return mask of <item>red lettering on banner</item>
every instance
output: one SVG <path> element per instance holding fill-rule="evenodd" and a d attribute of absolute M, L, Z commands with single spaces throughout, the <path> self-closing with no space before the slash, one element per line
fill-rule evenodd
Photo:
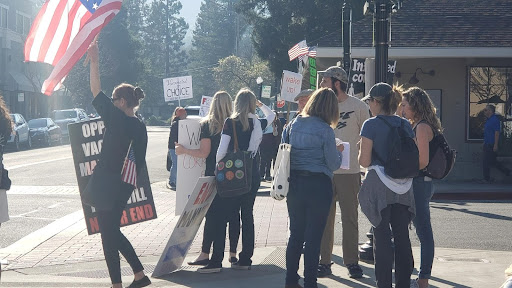
<path fill-rule="evenodd" d="M 203 183 L 203 184 L 201 188 L 195 201 L 194 200 L 194 205 L 199 204 L 201 204 L 206 200 L 204 199 L 207 193 L 206 193 L 208 189 L 208 183 Z"/>
<path fill-rule="evenodd" d="M 130 216 L 130 218 L 133 224 L 134 223 L 137 221 L 137 217 L 135 208 L 130 208 L 129 210 Z"/>
<path fill-rule="evenodd" d="M 145 219 L 144 208 L 143 206 L 138 206 L 136 207 L 137 217 L 137 221 L 140 221 Z"/>
<path fill-rule="evenodd" d="M 93 218 L 89 218 L 89 222 L 91 229 L 92 233 L 94 233 L 99 232 L 99 228 L 98 221 L 97 217 L 91 217 Z"/>
<path fill-rule="evenodd" d="M 153 208 L 150 204 L 146 204 L 145 206 L 144 204 L 144 210 L 146 218 L 146 219 L 151 218 L 154 216 L 153 209 Z"/>
<path fill-rule="evenodd" d="M 128 220 L 126 211 L 124 210 L 121 217 L 120 222 L 121 220 L 121 225 L 126 225 L 128 224 Z"/>

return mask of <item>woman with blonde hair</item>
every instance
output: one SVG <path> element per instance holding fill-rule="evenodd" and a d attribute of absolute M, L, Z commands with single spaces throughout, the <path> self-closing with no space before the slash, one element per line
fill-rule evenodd
<path fill-rule="evenodd" d="M 287 197 L 287 203 L 290 222 L 290 235 L 286 252 L 286 288 L 300 288 L 298 271 L 303 243 L 305 247 L 304 254 L 304 287 L 317 287 L 317 273 L 322 235 L 327 221 L 333 195 L 332 184 L 333 171 L 338 170 L 341 164 L 343 147 L 341 143 L 337 145 L 333 129 L 339 120 L 338 102 L 335 92 L 329 88 L 322 88 L 314 92 L 301 113 L 282 133 L 282 143 L 290 143 L 292 147 L 290 158 L 290 185 Z"/>
<path fill-rule="evenodd" d="M 425 169 L 429 163 L 430 159 L 431 153 L 435 152 L 432 141 L 434 136 L 442 132 L 442 126 L 436 114 L 436 109 L 428 94 L 422 89 L 418 87 L 411 87 L 404 92 L 401 105 L 402 107 L 402 115 L 409 120 L 415 133 L 419 154 L 419 164 L 420 174 L 413 179 L 413 189 L 416 211 L 416 217 L 413 222 L 416 228 L 416 233 L 420 241 L 421 257 L 418 278 L 413 283 L 412 287 L 425 288 L 429 286 L 428 282 L 430 278 L 434 256 L 434 240 L 431 222 L 429 204 L 434 191 L 431 178 L 427 177 L 421 170 Z"/>
<path fill-rule="evenodd" d="M 238 261 L 230 265 L 234 269 L 247 270 L 251 268 L 255 237 L 254 230 L 254 223 L 253 208 L 257 192 L 260 186 L 259 163 L 259 147 L 262 138 L 263 130 L 272 122 L 275 116 L 271 109 L 259 101 L 251 90 L 244 88 L 237 93 L 234 103 L 234 110 L 231 116 L 225 120 L 222 131 L 221 139 L 216 156 L 216 163 L 222 160 L 229 151 L 234 151 L 234 134 L 235 128 L 238 142 L 238 148 L 242 151 L 248 151 L 253 159 L 252 170 L 251 189 L 242 195 L 228 198 L 221 198 L 220 202 L 222 206 L 223 216 L 215 228 L 219 231 L 214 240 L 213 254 L 208 265 L 197 270 L 202 273 L 212 273 L 221 271 L 224 254 L 225 229 L 229 216 L 236 212 L 241 211 L 242 231 L 242 250 L 239 254 Z M 260 119 L 255 115 L 256 105 L 264 113 L 265 117 Z"/>
<path fill-rule="evenodd" d="M 378 287 L 391 288 L 392 282 L 393 258 L 395 263 L 395 288 L 409 288 L 412 269 L 412 254 L 408 228 L 410 221 L 414 218 L 415 210 L 414 198 L 411 190 L 412 184 L 412 178 L 396 179 L 387 175 L 384 166 L 388 160 L 392 144 L 389 135 L 392 127 L 399 127 L 409 137 L 413 138 L 414 134 L 410 124 L 407 120 L 395 115 L 398 105 L 402 98 L 401 89 L 395 86 L 393 87 L 386 83 L 377 83 L 370 89 L 369 94 L 362 99 L 367 102 L 374 117 L 367 119 L 363 124 L 361 131 L 361 142 L 359 156 L 359 164 L 369 170 L 359 192 L 358 198 L 361 209 L 372 225 L 374 234 L 374 256 L 376 283 Z M 395 249 L 393 249 L 390 225 L 392 229 Z"/>
<path fill-rule="evenodd" d="M 201 120 L 201 124 L 200 145 L 199 149 L 188 149 L 179 144 L 175 144 L 175 151 L 177 155 L 187 154 L 197 158 L 206 158 L 206 165 L 205 176 L 215 176 L 216 154 L 220 142 L 223 126 L 226 119 L 231 115 L 233 103 L 229 94 L 224 91 L 217 91 L 213 97 L 210 107 L 208 115 Z M 222 206 L 218 195 L 216 195 L 206 215 L 201 252 L 197 259 L 187 264 L 192 265 L 208 265 L 210 250 L 213 240 L 219 232 L 215 223 L 219 223 L 222 216 Z M 230 261 L 233 263 L 237 261 L 236 256 L 236 252 L 240 230 L 240 218 L 237 210 L 229 216 Z"/>

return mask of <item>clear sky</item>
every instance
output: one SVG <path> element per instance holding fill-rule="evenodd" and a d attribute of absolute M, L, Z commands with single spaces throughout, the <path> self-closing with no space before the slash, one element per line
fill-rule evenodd
<path fill-rule="evenodd" d="M 202 0 L 180 0 L 182 4 L 183 7 L 181 11 L 181 14 L 189 25 L 189 30 L 187 34 L 185 39 L 186 45 L 187 46 L 191 43 L 192 35 L 192 34 L 198 13 L 199 13 Z"/>

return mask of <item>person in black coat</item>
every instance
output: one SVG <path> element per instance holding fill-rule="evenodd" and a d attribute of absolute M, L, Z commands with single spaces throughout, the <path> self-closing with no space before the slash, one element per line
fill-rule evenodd
<path fill-rule="evenodd" d="M 171 120 L 170 132 L 168 142 L 168 147 L 169 151 L 167 156 L 171 158 L 171 162 L 170 175 L 166 187 L 172 190 L 176 190 L 177 176 L 177 155 L 175 151 L 175 143 L 178 143 L 179 121 L 184 119 L 188 116 L 186 110 L 182 107 L 176 107 Z"/>
<path fill-rule="evenodd" d="M 137 174 L 146 165 L 145 160 L 148 139 L 145 125 L 136 117 L 135 112 L 144 96 L 142 89 L 125 83 L 121 84 L 115 88 L 110 99 L 101 90 L 101 86 L 99 70 L 99 53 L 96 38 L 89 47 L 86 62 L 90 59 L 90 86 L 94 99 L 92 103 L 104 122 L 106 127 L 100 157 L 93 173 L 121 173 L 126 155 L 131 146 L 134 150 Z M 122 182 L 118 191 L 110 191 L 116 195 L 112 209 L 96 210 L 105 258 L 113 288 L 122 288 L 119 251 L 124 256 L 134 272 L 134 280 L 127 288 L 135 288 L 149 286 L 152 282 L 144 273 L 144 269 L 130 242 L 120 231 L 120 219 L 129 198 L 135 187 L 128 183 Z M 112 181 L 121 181 L 114 178 Z"/>

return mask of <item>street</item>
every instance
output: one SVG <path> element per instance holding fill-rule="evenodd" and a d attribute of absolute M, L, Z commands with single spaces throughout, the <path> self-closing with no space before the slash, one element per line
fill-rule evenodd
<path fill-rule="evenodd" d="M 6 247 L 24 237 L 32 232 L 44 227 L 58 219 L 81 209 L 70 146 L 65 145 L 8 153 L 4 156 L 6 165 L 9 170 L 14 187 L 23 186 L 31 186 L 30 195 L 26 192 L 20 193 L 20 189 L 14 189 L 8 193 L 9 205 L 11 220 L 3 224 L 0 229 L 0 248 Z M 510 210 L 511 201 L 450 201 L 445 200 L 431 202 L 432 221 L 435 239 L 437 247 L 505 251 L 512 251 L 512 243 L 507 235 L 512 217 Z M 167 150 L 168 128 L 162 127 L 148 127 L 149 144 L 148 142 L 147 162 L 151 183 L 165 182 L 169 174 L 165 169 L 165 162 Z M 365 234 L 371 226 L 361 212 L 359 219 L 360 227 L 360 243 L 367 240 Z M 339 210 L 337 214 L 335 245 L 341 245 L 341 234 L 340 215 Z M 419 246 L 414 230 L 411 230 L 411 240 L 414 246 Z M 169 189 L 167 193 L 175 193 Z"/>

